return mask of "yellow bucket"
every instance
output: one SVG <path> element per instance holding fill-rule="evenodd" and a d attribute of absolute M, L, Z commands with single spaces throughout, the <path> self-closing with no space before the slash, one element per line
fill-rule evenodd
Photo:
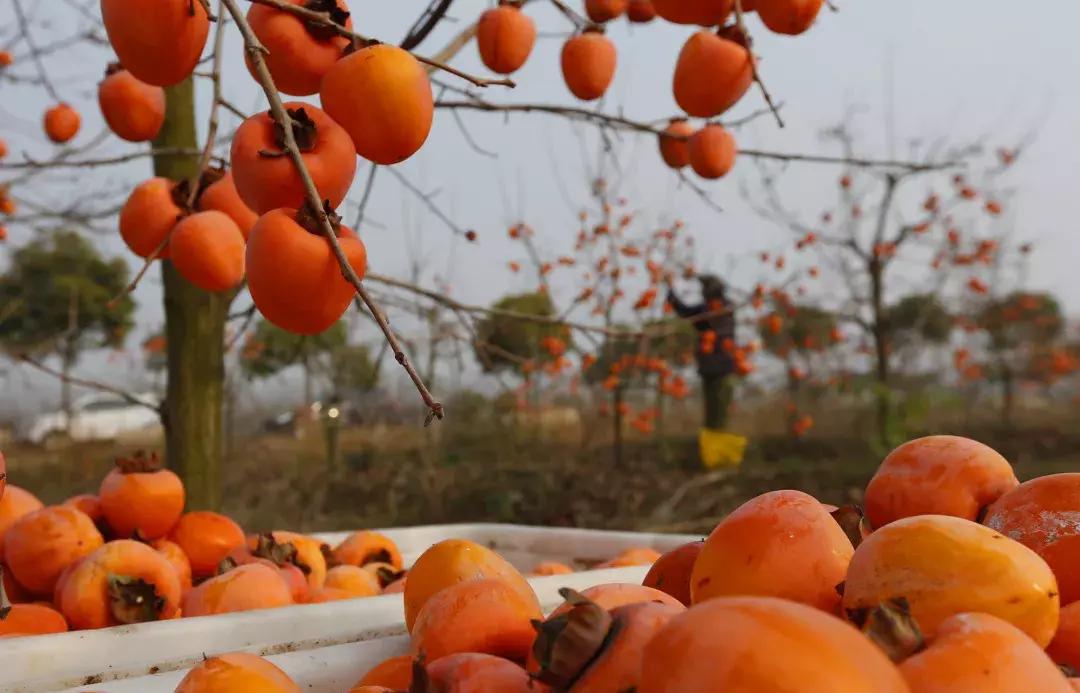
<path fill-rule="evenodd" d="M 709 429 L 701 429 L 699 436 L 699 447 L 702 464 L 709 469 L 721 467 L 738 467 L 743 459 L 747 442 L 747 438 L 722 431 Z"/>

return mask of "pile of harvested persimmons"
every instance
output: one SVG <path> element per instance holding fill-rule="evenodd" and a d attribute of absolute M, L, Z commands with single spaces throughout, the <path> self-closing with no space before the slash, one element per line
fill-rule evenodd
<path fill-rule="evenodd" d="M 659 556 L 647 549 L 630 550 L 606 565 L 653 564 L 643 584 L 608 584 L 562 593 L 567 602 L 545 618 L 528 580 L 492 550 L 465 540 L 447 540 L 430 547 L 406 573 L 395 544 L 374 532 L 356 532 L 334 550 L 307 536 L 284 532 L 248 537 L 230 519 L 209 512 L 183 513 L 183 487 L 151 457 L 123 461 L 104 481 L 97 497 L 84 496 L 44 510 L 26 491 L 9 485 L 0 502 L 0 534 L 6 591 L 15 603 L 0 622 L 0 637 L 261 608 L 401 591 L 413 652 L 376 665 L 350 692 L 587 691 L 616 693 L 766 691 L 878 692 L 907 691 L 1050 692 L 1080 690 L 1070 667 L 1080 667 L 1080 589 L 1080 472 L 1045 476 L 1019 484 L 1007 460 L 982 443 L 959 437 L 935 436 L 909 442 L 889 454 L 865 491 L 865 509 L 827 506 L 800 491 L 776 491 L 752 498 L 721 521 L 709 537 Z M 188 673 L 177 692 L 301 691 L 282 670 L 255 655 L 236 653 L 210 658 Z M 537 566 L 535 574 L 556 575 L 571 569 L 552 563 Z M 52 597 L 53 607 L 29 602 Z"/>

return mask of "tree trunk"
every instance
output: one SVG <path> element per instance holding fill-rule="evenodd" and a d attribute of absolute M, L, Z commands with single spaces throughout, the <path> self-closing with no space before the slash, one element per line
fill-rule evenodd
<path fill-rule="evenodd" d="M 232 293 L 214 294 L 201 290 L 183 279 L 169 261 L 162 261 L 167 345 L 167 391 L 163 419 L 166 437 L 166 459 L 185 481 L 189 509 L 217 509 L 220 498 L 220 471 L 223 449 L 224 329 Z M 165 123 L 153 145 L 157 148 L 197 148 L 194 89 L 190 79 L 166 90 L 167 106 Z M 154 157 L 154 174 L 176 181 L 187 180 L 197 173 L 198 155 L 160 155 Z"/>

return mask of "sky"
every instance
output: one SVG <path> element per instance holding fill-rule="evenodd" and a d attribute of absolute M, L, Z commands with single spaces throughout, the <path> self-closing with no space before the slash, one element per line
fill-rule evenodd
<path fill-rule="evenodd" d="M 1055 0 L 1021 13 L 1008 1 L 958 2 L 838 0 L 839 12 L 824 11 L 810 32 L 795 38 L 771 34 L 751 15 L 748 20 L 763 77 L 782 110 L 786 128 L 764 117 L 737 131 L 739 146 L 783 152 L 837 153 L 820 132 L 850 113 L 862 156 L 903 158 L 911 142 L 942 138 L 959 144 L 982 138 L 991 148 L 1034 136 L 1009 178 L 1014 189 L 1005 218 L 1020 235 L 1038 240 L 1030 277 L 1031 287 L 1055 292 L 1072 315 L 1080 311 L 1080 276 L 1077 272 L 1080 160 L 1080 93 L 1074 87 L 1080 64 L 1073 28 L 1080 23 L 1080 4 Z M 387 171 L 377 172 L 365 225 L 358 230 L 368 247 L 372 271 L 403 277 L 418 256 L 425 268 L 422 283 L 434 286 L 436 276 L 450 284 L 454 298 L 484 305 L 507 292 L 531 290 L 530 281 L 507 271 L 507 262 L 523 256 L 506 236 L 507 227 L 524 220 L 536 231 L 538 245 L 554 254 L 570 250 L 599 142 L 595 129 L 544 115 L 461 114 L 470 138 L 495 158 L 477 153 L 450 112 L 439 111 L 426 147 L 397 169 L 422 190 L 460 227 L 477 230 L 480 242 L 469 245 L 453 234 Z M 790 242 L 789 233 L 758 217 L 740 192 L 761 185 L 757 166 L 743 158 L 729 177 L 700 185 L 723 211 L 719 213 L 662 166 L 653 137 L 623 134 L 614 141 L 621 167 L 620 192 L 646 223 L 665 224 L 680 218 L 697 240 L 701 265 L 725 272 L 735 284 L 751 285 L 760 269 L 753 260 L 758 251 Z M 678 113 L 671 92 L 671 75 L 679 48 L 694 29 L 657 22 L 643 27 L 619 22 L 608 32 L 620 51 L 616 80 L 600 108 L 646 122 Z M 482 96 L 499 103 L 575 104 L 559 74 L 559 49 L 569 27 L 547 2 L 536 0 L 526 7 L 542 34 L 527 65 L 514 76 L 518 88 L 489 87 Z M 46 177 L 51 182 L 18 189 L 16 195 L 51 208 L 74 196 L 97 198 L 98 209 L 117 204 L 131 186 L 149 175 L 148 159 L 100 171 L 82 170 Z M 81 44 L 77 48 L 48 57 L 46 64 L 60 94 L 83 112 L 84 125 L 76 146 L 104 129 L 93 95 L 109 54 L 106 48 Z M 40 116 L 51 100 L 45 93 L 10 81 L 1 81 L 0 136 L 7 138 L 11 159 L 50 157 L 52 148 L 40 134 Z M 792 164 L 781 171 L 785 203 L 812 219 L 831 204 L 842 169 L 835 165 Z M 354 0 L 350 5 L 358 32 L 397 42 L 428 1 Z M 85 29 L 88 22 L 70 8 L 86 0 L 52 0 L 31 5 L 35 38 L 42 45 Z M 240 41 L 234 29 L 229 34 L 225 87 L 229 99 L 250 112 L 264 107 L 260 93 L 242 66 Z M 10 368 L 0 413 L 56 400 L 56 385 Z M 491 3 L 480 0 L 456 0 L 451 15 L 418 50 L 431 55 Z M 160 283 L 154 270 L 138 290 L 140 335 L 162 324 Z M 96 236 L 105 250 L 128 258 L 111 221 L 104 219 Z M 341 211 L 350 222 L 371 169 L 361 161 L 352 194 Z M 83 361 L 83 372 L 115 375 L 118 356 L 95 355 Z M 462 70 L 483 74 L 474 44 L 451 61 Z M 755 89 L 723 118 L 737 118 L 765 105 Z M 134 147 L 114 140 L 94 150 L 94 156 L 133 151 Z M 0 10 L 5 44 L 14 28 L 9 4 Z M 288 378 L 268 386 L 275 396 L 286 396 L 296 388 Z M 9 246 L 27 242 L 32 229 L 12 227 Z M 132 358 L 138 355 L 138 335 L 128 343 Z M 15 74 L 33 75 L 25 64 Z M 446 74 L 438 78 L 465 87 Z M 203 107 L 210 90 L 202 84 Z"/>

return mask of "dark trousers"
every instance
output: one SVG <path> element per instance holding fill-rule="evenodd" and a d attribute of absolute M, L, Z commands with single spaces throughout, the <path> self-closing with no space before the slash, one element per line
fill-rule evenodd
<path fill-rule="evenodd" d="M 728 413 L 733 397 L 733 387 L 728 376 L 724 375 L 715 375 L 701 374 L 702 388 L 705 409 L 704 424 L 705 429 L 721 430 L 727 425 Z"/>

